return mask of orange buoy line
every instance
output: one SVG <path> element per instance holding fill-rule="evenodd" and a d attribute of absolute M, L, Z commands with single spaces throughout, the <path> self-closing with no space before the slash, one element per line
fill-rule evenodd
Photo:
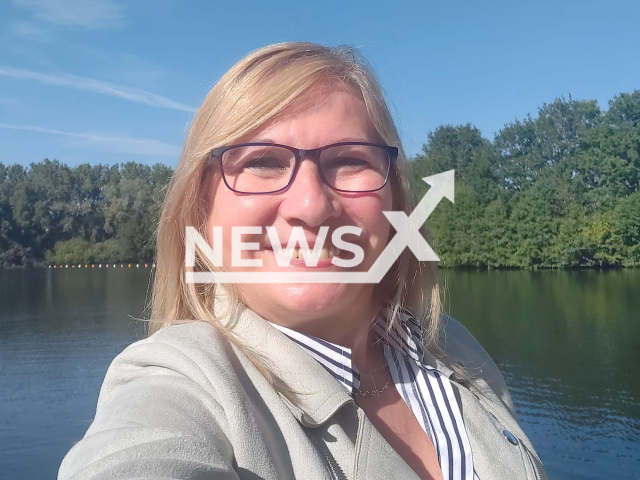
<path fill-rule="evenodd" d="M 130 263 L 128 264 L 120 264 L 120 268 L 125 268 L 125 265 L 129 268 L 142 268 L 146 269 L 149 268 L 149 264 L 147 263 L 142 264 L 138 263 L 134 265 Z M 70 264 L 61 265 L 55 264 L 53 265 L 49 265 L 48 268 L 59 269 L 67 268 L 71 267 L 72 269 L 76 269 L 76 264 Z M 103 268 L 103 264 L 84 264 L 84 269 L 93 268 Z M 77 268 L 79 269 L 83 268 L 83 264 L 77 264 Z M 152 269 L 156 267 L 156 263 L 152 263 L 150 266 Z M 111 264 L 104 264 L 104 268 L 109 268 Z M 116 268 L 118 264 L 112 264 L 112 268 Z"/>

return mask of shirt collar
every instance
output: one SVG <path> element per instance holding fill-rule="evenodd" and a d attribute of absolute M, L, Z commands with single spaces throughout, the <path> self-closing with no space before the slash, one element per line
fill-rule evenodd
<path fill-rule="evenodd" d="M 352 362 L 351 350 L 346 347 L 332 343 L 314 336 L 306 335 L 283 326 L 271 323 L 272 326 L 284 334 L 328 371 L 347 391 L 351 396 L 355 396 L 360 384 L 360 374 Z M 389 324 L 385 316 L 381 314 L 377 315 L 374 322 L 374 329 L 384 345 L 388 345 L 403 356 L 411 358 L 425 369 L 436 370 L 448 377 L 452 372 L 430 354 L 425 352 L 423 345 L 423 328 L 419 321 L 406 311 L 401 311 L 396 322 L 389 329 Z"/>
<path fill-rule="evenodd" d="M 284 334 L 304 350 L 308 354 L 312 357 L 323 367 L 353 396 L 359 387 L 360 383 L 360 375 L 356 368 L 352 363 L 351 353 L 350 349 L 324 340 L 314 336 L 306 335 L 290 329 L 286 327 L 271 323 L 272 326 Z"/>
<path fill-rule="evenodd" d="M 261 363 L 267 367 L 274 380 L 273 384 L 278 394 L 294 416 L 304 426 L 314 428 L 324 424 L 344 405 L 355 402 L 346 389 L 317 361 L 300 348 L 294 341 L 252 310 L 242 304 L 232 311 L 228 309 L 229 303 L 225 291 L 217 286 L 213 308 L 215 315 L 219 317 L 221 325 L 228 329 L 237 342 Z M 234 346 L 236 353 L 242 358 L 244 353 Z"/>
<path fill-rule="evenodd" d="M 228 311 L 228 297 L 224 289 L 217 285 L 213 308 L 215 315 L 219 317 L 222 325 L 228 328 L 241 345 L 268 366 L 278 385 L 277 392 L 294 416 L 303 425 L 314 428 L 323 424 L 345 405 L 354 402 L 351 394 L 353 390 L 338 380 L 314 357 L 310 355 L 278 326 L 272 324 L 241 303 L 235 311 Z M 433 368 L 444 366 L 425 349 L 422 364 Z M 324 342 L 337 348 L 345 360 L 351 364 L 351 352 L 348 348 Z M 359 376 L 354 372 L 352 381 L 357 383 Z M 416 328 L 421 331 L 418 320 L 413 319 Z M 403 338 L 404 334 L 399 330 L 396 337 Z M 409 347 L 402 351 L 413 352 Z M 411 331 L 417 329 L 409 327 Z"/>

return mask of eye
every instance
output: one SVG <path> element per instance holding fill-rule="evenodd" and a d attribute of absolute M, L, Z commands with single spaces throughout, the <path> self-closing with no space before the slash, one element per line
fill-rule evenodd
<path fill-rule="evenodd" d="M 272 157 L 261 156 L 261 157 L 250 159 L 245 162 L 243 166 L 244 169 L 259 170 L 287 170 L 289 167 L 289 162 L 286 161 L 280 158 Z"/>
<path fill-rule="evenodd" d="M 341 157 L 338 157 L 325 162 L 324 167 L 330 169 L 356 169 L 367 168 L 370 166 L 370 162 L 366 160 L 359 158 L 351 156 L 345 156 Z"/>

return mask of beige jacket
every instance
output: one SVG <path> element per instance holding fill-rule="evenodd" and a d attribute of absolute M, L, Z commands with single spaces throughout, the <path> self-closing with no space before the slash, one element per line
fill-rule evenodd
<path fill-rule="evenodd" d="M 73 447 L 63 461 L 59 471 L 58 480 L 103 479 L 241 479 L 245 480 L 328 479 L 418 479 L 417 475 L 389 445 L 346 391 L 320 364 L 284 335 L 249 309 L 245 309 L 233 329 L 237 337 L 277 373 L 278 381 L 296 394 L 286 396 L 275 390 L 244 354 L 208 323 L 198 322 L 167 327 L 146 339 L 134 343 L 117 356 L 109 368 L 100 393 L 95 419 L 82 440 Z M 480 480 L 508 480 L 547 479 L 543 467 L 529 440 L 518 425 L 506 385 L 497 367 L 468 331 L 457 321 L 446 318 L 447 355 L 462 362 L 477 377 L 473 385 L 468 384 L 428 353 L 424 361 L 448 374 L 459 403 L 472 450 L 475 471 Z"/>

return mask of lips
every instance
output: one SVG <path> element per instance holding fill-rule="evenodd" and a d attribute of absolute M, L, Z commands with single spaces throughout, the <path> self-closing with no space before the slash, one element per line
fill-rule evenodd
<path fill-rule="evenodd" d="M 310 248 L 307 249 L 303 248 L 283 248 L 283 255 L 293 260 L 297 259 L 308 260 L 316 259 L 317 260 L 326 259 L 339 256 L 341 252 L 338 248 L 331 245 L 327 247 L 323 247 L 319 252 L 315 252 Z"/>
<path fill-rule="evenodd" d="M 341 249 L 335 246 L 331 240 L 331 236 L 325 235 L 323 243 L 319 243 L 322 239 L 318 237 L 306 238 L 306 248 L 301 246 L 298 240 L 296 248 L 286 248 L 287 243 L 277 240 L 277 243 L 272 244 L 271 239 L 264 239 L 260 243 L 260 250 L 265 251 L 271 251 L 279 258 L 288 258 L 293 265 L 304 264 L 309 261 L 318 261 L 322 264 L 329 263 L 330 265 L 333 258 L 338 258 L 346 260 L 352 259 L 354 255 L 353 251 Z M 280 235 L 281 238 L 290 238 L 290 236 Z M 356 245 L 352 240 L 349 243 Z M 318 251 L 314 252 L 317 246 Z M 274 251 L 274 244 L 276 247 Z"/>
<path fill-rule="evenodd" d="M 272 252 L 275 257 L 279 267 L 285 267 L 287 266 L 295 268 L 337 268 L 333 263 L 333 259 L 336 258 L 336 252 L 337 248 L 322 248 L 319 253 L 314 254 L 313 250 L 296 248 L 292 249 L 283 248 L 284 256 L 278 252 L 268 249 L 266 251 Z"/>

